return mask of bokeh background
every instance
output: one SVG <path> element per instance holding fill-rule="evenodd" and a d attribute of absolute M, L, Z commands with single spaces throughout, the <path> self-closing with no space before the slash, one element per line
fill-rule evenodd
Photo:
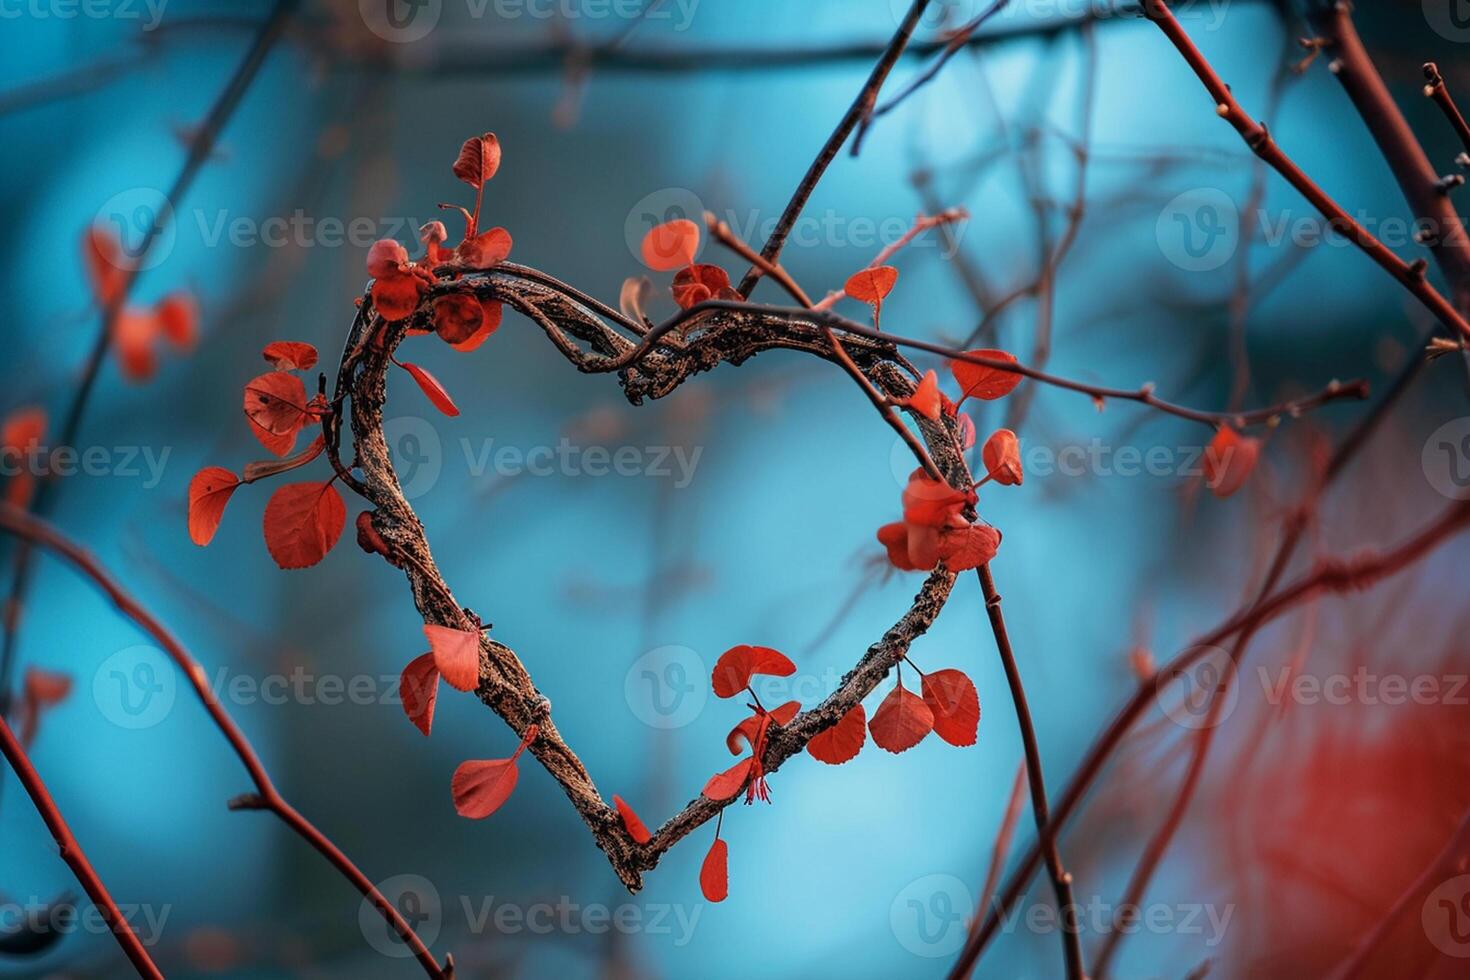
<path fill-rule="evenodd" d="M 960 751 L 933 739 L 897 758 L 872 747 L 840 769 L 796 759 L 773 780 L 773 805 L 730 808 L 731 898 L 709 906 L 696 885 L 709 827 L 672 850 L 638 896 L 624 894 L 557 786 L 529 764 L 509 805 L 483 823 L 454 815 L 448 777 L 461 760 L 509 755 L 514 737 L 474 699 L 443 692 L 432 739 L 423 739 L 394 701 L 398 671 L 424 644 L 401 574 L 344 541 L 318 568 L 281 572 L 260 540 L 267 486 L 241 489 L 207 550 L 188 542 L 184 494 L 195 470 L 262 457 L 237 407 L 268 340 L 308 340 L 334 366 L 374 238 L 412 242 L 441 202 L 469 203 L 449 167 L 466 136 L 495 130 L 505 162 L 486 192 L 485 219 L 512 231 L 515 258 L 612 302 L 652 220 L 707 207 L 758 245 L 907 6 L 891 0 L 684 0 L 632 22 L 633 4 L 431 1 L 434 25 L 414 41 L 384 30 L 374 5 L 317 0 L 274 49 L 158 244 L 133 296 L 140 304 L 188 288 L 202 308 L 198 348 L 162 354 L 155 378 L 137 385 L 105 366 L 77 444 L 106 450 L 108 471 L 62 480 L 51 513 L 186 641 L 292 801 L 394 895 L 407 888 L 437 953 L 453 952 L 464 976 L 943 976 L 963 937 L 1022 756 L 1013 713 L 972 578 L 911 654 L 923 667 L 959 666 L 977 681 L 983 710 L 979 745 Z M 389 391 L 390 437 L 446 579 L 525 661 L 600 787 L 660 822 L 729 761 L 721 740 L 739 712 L 703 692 L 713 659 L 736 642 L 777 646 L 801 668 L 773 697 L 815 703 L 906 607 L 920 579 L 886 570 L 872 532 L 898 513 L 904 453 L 838 370 L 782 352 L 705 375 L 662 402 L 628 406 L 612 378 L 578 375 L 525 319 L 514 316 L 472 357 L 416 342 L 464 412 L 445 419 L 402 378 Z M 1095 17 L 1091 71 L 1083 3 L 1018 3 L 917 95 L 877 121 L 857 158 L 839 157 L 813 197 L 784 262 L 813 295 L 837 287 L 926 209 L 968 208 L 952 242 L 932 233 L 901 253 L 885 328 L 961 344 L 996 297 L 1031 281 L 1067 224 L 1085 135 L 1084 214 L 1056 284 L 1052 370 L 1099 384 L 1140 385 L 1195 407 L 1256 406 L 1360 376 L 1382 389 L 1433 326 L 1394 283 L 1342 241 L 1300 241 L 1315 215 L 1274 175 L 1253 203 L 1254 163 L 1155 27 L 1123 12 Z M 1325 976 L 1450 840 L 1466 804 L 1464 544 L 1453 542 L 1375 591 L 1313 603 L 1263 631 L 1216 757 L 1146 901 L 1162 920 L 1122 944 L 1116 975 Z M 43 558 L 22 620 L 19 663 L 71 675 L 73 694 L 45 715 L 32 757 L 117 899 L 133 906 L 171 977 L 410 977 L 418 971 L 327 866 L 269 816 L 225 810 L 249 783 L 227 746 L 140 633 L 70 569 Z M 1258 475 L 1233 499 L 1202 494 L 1196 459 L 1209 429 L 1133 406 L 1039 388 L 1021 429 L 1029 473 L 1024 487 L 983 490 L 981 513 L 1006 533 L 995 567 L 1055 792 L 1151 657 L 1164 662 L 1245 599 L 1322 450 L 1370 408 L 1342 401 L 1272 431 Z M 0 6 L 3 406 L 63 412 L 100 321 L 78 242 L 96 221 L 131 234 L 185 161 L 188 140 L 269 11 L 267 3 L 26 1 Z M 1373 229 L 1410 215 L 1381 158 L 1321 59 L 1298 77 L 1295 10 L 1225 0 L 1180 14 L 1247 108 L 1268 117 L 1283 146 Z M 1431 364 L 1328 497 L 1303 560 L 1399 541 L 1447 503 L 1430 434 L 1466 416 L 1464 367 L 1451 356 Z M 1114 903 L 1178 784 L 1192 731 L 1153 711 L 1062 843 L 1084 905 Z M 1418 91 L 1424 59 L 1470 93 L 1470 29 L 1415 1 L 1361 9 L 1358 23 L 1437 166 L 1453 170 L 1455 136 Z M 34 811 L 10 777 L 0 804 L 0 892 L 13 908 L 76 888 Z M 1360 668 L 1442 682 L 1430 700 L 1269 698 L 1282 669 L 1324 680 Z M 1059 976 L 1057 935 L 1025 914 L 1050 902 L 1042 881 L 980 965 L 984 977 Z M 1421 920 L 1416 899 L 1376 976 L 1458 976 L 1470 947 Z M 0 957 L 4 976 L 125 976 L 126 966 L 108 936 L 83 928 L 36 957 Z M 999 344 L 1026 358 L 1036 341 L 1037 303 L 1029 296 L 990 321 Z M 559 46 L 615 42 L 624 57 L 584 72 Z M 935 3 L 921 38 L 974 17 L 979 3 Z M 597 452 L 632 448 L 636 475 L 599 474 Z M 160 691 L 129 691 L 139 665 L 158 661 Z M 1160 448 L 1164 462 L 1141 473 L 1118 453 Z M 563 446 L 547 472 L 515 462 Z M 907 58 L 892 75 L 893 91 L 924 68 Z M 1006 408 L 975 409 L 982 439 Z M 702 260 L 742 265 L 708 245 Z"/>

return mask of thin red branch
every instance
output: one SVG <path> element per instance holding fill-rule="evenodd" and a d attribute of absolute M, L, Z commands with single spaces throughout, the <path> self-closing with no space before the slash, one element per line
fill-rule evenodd
<path fill-rule="evenodd" d="M 23 787 L 31 798 L 57 845 L 61 856 L 98 909 L 121 948 L 140 976 L 162 980 L 163 975 L 118 907 L 81 847 L 19 741 L 3 717 L 0 717 L 0 750 L 16 773 Z"/>
<path fill-rule="evenodd" d="M 1443 78 L 1436 64 L 1429 61 L 1423 68 L 1426 79 L 1425 95 L 1433 100 L 1447 118 L 1460 140 L 1465 153 L 1470 155 L 1470 127 L 1447 88 Z"/>
<path fill-rule="evenodd" d="M 0 504 L 0 529 L 61 556 L 83 573 L 130 619 L 153 638 L 184 674 L 204 707 L 248 773 L 257 792 L 231 801 L 232 809 L 265 809 L 276 815 L 329 861 L 378 911 L 411 950 L 429 976 L 438 980 L 451 976 L 453 971 L 441 968 L 418 935 L 364 873 L 316 827 L 291 806 L 274 785 L 258 754 L 210 688 L 205 670 L 180 642 L 106 571 L 93 556 L 61 534 L 53 525 L 8 504 Z"/>

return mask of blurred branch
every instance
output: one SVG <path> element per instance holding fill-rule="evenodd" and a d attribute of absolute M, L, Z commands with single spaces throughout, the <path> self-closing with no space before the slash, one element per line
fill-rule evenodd
<path fill-rule="evenodd" d="M 328 837 L 291 806 L 275 786 L 252 745 L 215 696 L 203 666 L 187 652 L 180 642 L 108 573 L 98 563 L 95 558 L 48 523 L 9 504 L 0 504 L 0 530 L 61 556 L 88 578 L 130 619 L 156 641 L 184 675 L 212 720 L 245 768 L 257 791 L 232 800 L 230 809 L 264 809 L 274 814 L 332 864 L 378 911 L 411 950 L 431 978 L 452 978 L 452 966 L 442 970 L 416 933 L 377 888 Z"/>

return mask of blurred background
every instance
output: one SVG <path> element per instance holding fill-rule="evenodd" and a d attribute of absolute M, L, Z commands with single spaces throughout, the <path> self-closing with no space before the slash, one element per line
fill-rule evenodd
<path fill-rule="evenodd" d="M 344 541 L 317 568 L 281 572 L 262 545 L 263 486 L 242 487 L 208 549 L 189 543 L 184 506 L 193 473 L 263 457 L 240 415 L 240 392 L 269 340 L 310 341 L 334 368 L 376 238 L 414 242 L 441 202 L 470 203 L 449 169 L 464 138 L 492 129 L 505 153 L 483 213 L 514 236 L 513 258 L 613 303 L 652 223 L 710 209 L 758 247 L 908 6 L 899 0 L 669 0 L 650 9 L 613 0 L 430 0 L 415 7 L 308 0 L 266 58 L 188 193 L 174 201 L 129 302 L 143 308 L 185 289 L 200 308 L 196 344 L 159 347 L 152 377 L 132 380 L 108 357 L 74 443 L 97 464 L 56 482 L 48 516 L 97 555 L 190 648 L 292 802 L 337 842 L 469 977 L 944 976 L 980 894 L 1022 754 L 1013 711 L 974 579 L 965 576 L 913 660 L 973 676 L 983 708 L 978 745 L 959 750 L 932 738 L 900 757 L 869 747 L 841 768 L 796 758 L 772 780 L 773 804 L 729 809 L 730 899 L 706 904 L 696 880 L 713 828 L 694 833 L 628 896 L 552 779 L 529 763 L 511 802 L 483 823 L 455 815 L 448 780 L 460 761 L 509 756 L 515 737 L 475 699 L 443 692 L 432 739 L 414 730 L 396 700 L 398 672 L 425 644 L 402 574 Z M 911 461 L 839 370 L 783 351 L 701 376 L 666 399 L 633 408 L 610 377 L 577 374 L 526 319 L 513 315 L 475 355 L 409 342 L 463 410 L 451 420 L 398 377 L 386 409 L 396 465 L 454 591 L 523 659 L 600 788 L 658 824 L 730 761 L 721 741 L 741 709 L 706 694 L 713 660 L 737 642 L 780 648 L 799 668 L 761 695 L 816 704 L 907 606 L 922 579 L 887 568 L 873 531 L 896 516 Z M 1254 408 L 1360 376 L 1380 391 L 1420 350 L 1432 321 L 1247 152 L 1155 26 L 1105 4 L 1017 2 L 830 167 L 782 258 L 810 294 L 820 297 L 906 232 L 917 214 L 963 206 L 970 220 L 904 248 L 883 327 L 955 346 L 985 340 L 1070 378 L 1125 387 L 1155 381 L 1161 396 L 1201 409 Z M 1463 541 L 1371 590 L 1306 604 L 1258 634 L 1199 791 L 1112 966 L 1119 977 L 1324 977 L 1430 868 L 1364 976 L 1463 976 L 1470 885 L 1436 863 L 1469 804 Z M 1269 431 L 1256 475 L 1229 500 L 1203 492 L 1198 459 L 1211 429 L 1169 415 L 1027 384 L 1010 400 L 971 408 L 981 435 L 1010 422 L 1022 437 L 1025 485 L 982 489 L 981 514 L 1006 534 L 995 568 L 1054 792 L 1152 664 L 1166 662 L 1246 600 L 1324 454 L 1373 404 L 1339 401 Z M 161 653 L 74 570 L 42 556 L 18 624 L 14 690 L 31 668 L 70 678 L 71 691 L 41 717 L 31 756 L 108 885 L 171 977 L 414 977 L 419 969 L 344 881 L 268 814 L 227 812 L 248 777 Z M 0 0 L 0 206 L 9 243 L 0 276 L 4 412 L 44 409 L 54 437 L 100 326 L 81 241 L 98 224 L 135 249 L 270 5 L 183 0 Z M 1322 57 L 1305 65 L 1297 11 L 1258 1 L 1183 4 L 1180 18 L 1240 97 L 1306 170 L 1405 258 L 1417 258 L 1402 194 Z M 1400 542 L 1465 490 L 1451 446 L 1470 435 L 1464 365 L 1453 356 L 1430 363 L 1327 495 L 1294 565 Z M 1143 847 L 1174 800 L 1196 728 L 1177 705 L 1149 712 L 1062 841 L 1094 954 Z M 1421 92 L 1420 62 L 1437 59 L 1452 90 L 1470 97 L 1470 24 L 1450 4 L 1382 3 L 1357 13 L 1360 30 L 1437 168 L 1454 171 L 1455 134 Z M 77 887 L 9 771 L 0 805 L 0 927 Z M 1058 977 L 1059 945 L 1043 879 L 985 954 L 979 977 Z M 4 976 L 124 977 L 127 963 L 94 921 L 32 955 L 0 955 Z M 980 13 L 979 1 L 934 2 L 917 36 L 931 42 Z M 896 93 L 930 62 L 901 60 L 887 88 Z M 740 274 L 744 264 L 708 243 L 700 258 Z M 655 320 L 676 309 L 656 273 Z M 1010 859 L 1035 837 L 1023 809 Z"/>

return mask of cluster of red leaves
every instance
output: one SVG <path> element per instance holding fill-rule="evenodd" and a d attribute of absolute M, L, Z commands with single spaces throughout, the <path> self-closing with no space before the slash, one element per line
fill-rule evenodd
<path fill-rule="evenodd" d="M 181 352 L 190 352 L 198 340 L 198 308 L 193 296 L 185 291 L 176 291 L 166 296 L 151 308 L 124 306 L 118 309 L 112 323 L 111 343 L 116 351 L 124 376 L 133 381 L 145 381 L 152 377 L 157 367 L 157 346 L 165 341 Z M 97 304 L 105 310 L 120 301 L 134 265 L 126 256 L 118 239 L 102 228 L 93 226 L 83 237 L 83 254 Z"/>
<path fill-rule="evenodd" d="M 996 554 L 1002 535 L 992 526 L 970 524 L 964 513 L 978 502 L 977 488 L 990 480 L 1002 485 L 1020 485 L 1024 478 L 1017 435 L 1009 429 L 1000 429 L 991 434 L 981 450 L 987 475 L 972 487 L 960 491 L 928 475 L 922 468 L 914 470 L 902 495 L 903 520 L 882 526 L 876 534 L 893 566 L 904 571 L 932 570 L 942 563 L 951 573 L 971 569 L 988 563 Z M 964 450 L 974 444 L 974 428 L 967 415 L 959 415 L 959 407 L 969 396 L 991 401 L 1012 393 L 1021 380 L 1021 374 L 965 361 L 952 361 L 951 370 L 962 391 L 958 402 L 950 400 L 939 387 L 937 372 L 927 371 L 912 394 L 893 403 L 935 422 L 943 416 L 960 419 Z M 1015 358 L 1004 351 L 985 349 L 968 353 L 999 362 L 1015 363 Z"/>
<path fill-rule="evenodd" d="M 672 296 L 681 309 L 687 309 L 711 299 L 739 301 L 742 297 L 732 288 L 730 278 L 723 268 L 712 264 L 696 264 L 694 260 L 700 245 L 700 230 L 696 223 L 687 219 L 677 219 L 653 227 L 644 236 L 640 249 L 643 262 L 655 271 L 665 272 L 678 270 L 671 285 Z M 627 293 L 638 280 L 629 280 L 624 286 L 624 306 L 627 306 Z"/>
<path fill-rule="evenodd" d="M 0 447 L 10 462 L 15 463 L 39 451 L 44 440 L 48 421 L 46 411 L 38 406 L 26 406 L 12 411 L 0 426 Z M 36 476 L 29 466 L 17 465 L 15 474 L 7 484 L 5 498 L 7 502 L 21 509 L 27 509 L 35 492 Z"/>
<path fill-rule="evenodd" d="M 208 545 L 217 531 L 230 498 L 240 486 L 306 466 L 324 451 L 324 440 L 319 434 L 306 449 L 292 456 L 299 434 L 307 425 L 317 422 L 328 410 L 321 393 L 308 399 L 303 381 L 293 372 L 309 370 L 317 363 L 317 352 L 310 344 L 277 341 L 264 348 L 263 357 L 274 369 L 252 379 L 244 388 L 244 412 L 254 436 L 277 458 L 246 464 L 243 478 L 222 467 L 207 467 L 196 473 L 189 485 L 188 524 L 191 539 L 198 545 Z M 274 491 L 265 508 L 263 523 L 264 536 L 269 553 L 281 568 L 304 568 L 318 563 L 339 540 L 346 520 L 345 504 L 334 485 L 335 475 L 324 483 L 304 482 L 287 484 Z"/>

